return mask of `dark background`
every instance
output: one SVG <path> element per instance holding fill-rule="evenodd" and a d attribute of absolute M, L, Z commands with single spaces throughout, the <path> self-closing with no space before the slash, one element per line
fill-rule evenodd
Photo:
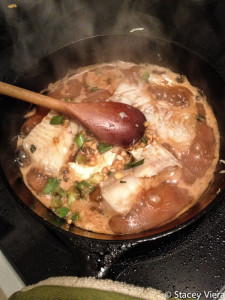
<path fill-rule="evenodd" d="M 149 242 L 145 242 L 123 249 L 123 245 L 112 245 L 108 248 L 104 244 L 100 249 L 91 241 L 88 246 L 89 250 L 86 260 L 81 261 L 75 249 L 81 246 L 83 241 L 78 240 L 72 241 L 68 235 L 63 237 L 42 224 L 12 198 L 2 181 L 0 181 L 0 243 L 2 250 L 11 262 L 26 284 L 31 284 L 51 276 L 60 276 L 64 275 L 77 276 L 91 275 L 101 278 L 110 278 L 144 286 L 151 286 L 164 291 L 197 292 L 209 291 L 216 292 L 222 288 L 225 282 L 225 243 L 224 234 L 225 230 L 224 219 L 225 199 L 221 198 L 208 214 L 187 228 L 166 238 Z M 145 28 L 139 34 L 159 37 L 174 41 L 181 44 L 202 57 L 225 79 L 225 0 L 182 0 L 178 1 L 170 0 L 127 1 L 115 0 L 82 1 L 64 0 L 39 0 L 35 1 L 23 0 L 13 1 L 1 0 L 0 5 L 0 80 L 12 82 L 35 61 L 53 50 L 72 41 L 95 35 L 109 33 L 126 33 L 135 28 Z M 16 8 L 9 9 L 8 5 L 13 3 L 18 4 Z"/>

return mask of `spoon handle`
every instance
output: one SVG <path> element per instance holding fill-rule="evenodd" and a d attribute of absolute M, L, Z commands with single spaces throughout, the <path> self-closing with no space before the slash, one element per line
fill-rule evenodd
<path fill-rule="evenodd" d="M 0 81 L 0 93 L 9 96 L 13 98 L 16 98 L 24 101 L 38 105 L 44 106 L 44 107 L 62 112 L 65 110 L 64 106 L 64 102 L 57 99 L 53 98 L 31 91 L 12 85 L 5 83 Z"/>

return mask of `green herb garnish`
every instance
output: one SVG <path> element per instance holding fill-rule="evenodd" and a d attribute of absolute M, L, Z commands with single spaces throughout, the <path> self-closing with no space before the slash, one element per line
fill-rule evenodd
<path fill-rule="evenodd" d="M 67 196 L 67 201 L 69 206 L 76 200 L 80 199 L 80 193 L 76 188 L 72 188 L 69 192 Z"/>
<path fill-rule="evenodd" d="M 51 125 L 55 125 L 62 124 L 65 118 L 64 116 L 60 115 L 56 116 L 54 116 L 51 118 L 50 123 Z"/>
<path fill-rule="evenodd" d="M 196 120 L 199 122 L 201 122 L 205 120 L 205 117 L 200 115 L 197 115 Z"/>
<path fill-rule="evenodd" d="M 74 158 L 74 161 L 78 163 L 79 164 L 87 164 L 88 160 L 88 159 L 83 153 L 78 150 L 80 152 L 76 153 L 76 154 Z"/>
<path fill-rule="evenodd" d="M 77 221 L 79 218 L 79 213 L 75 213 L 74 215 L 73 213 L 72 220 L 73 222 Z"/>
<path fill-rule="evenodd" d="M 30 147 L 31 154 L 32 153 L 34 153 L 36 151 L 36 147 L 33 143 Z"/>
<path fill-rule="evenodd" d="M 150 74 L 147 72 L 146 72 L 141 76 L 141 80 L 147 82 L 148 82 L 148 81 Z"/>
<path fill-rule="evenodd" d="M 59 180 L 55 179 L 57 178 L 50 177 L 47 182 L 47 183 L 44 188 L 43 191 L 44 194 L 51 194 L 56 188 L 59 184 Z"/>
<path fill-rule="evenodd" d="M 95 173 L 92 175 L 91 176 L 89 179 L 89 183 L 92 185 L 96 185 L 100 183 L 101 182 L 103 178 L 103 174 L 100 173 L 100 172 L 96 172 L 98 173 Z"/>
<path fill-rule="evenodd" d="M 99 87 L 95 86 L 91 88 L 92 93 L 93 92 L 99 89 L 97 88 Z"/>
<path fill-rule="evenodd" d="M 85 139 L 85 138 L 82 132 L 81 132 L 77 134 L 75 138 L 75 141 L 78 147 L 81 148 L 83 146 Z"/>
<path fill-rule="evenodd" d="M 88 194 L 92 193 L 95 189 L 95 187 L 89 184 L 87 181 L 83 180 L 84 181 L 78 182 L 76 184 L 76 188 L 81 192 Z"/>
<path fill-rule="evenodd" d="M 54 190 L 53 192 L 61 197 L 66 197 L 66 193 L 65 190 L 58 185 Z"/>
<path fill-rule="evenodd" d="M 132 162 L 134 161 L 132 160 L 128 163 L 124 165 L 124 170 L 136 167 L 143 164 L 145 159 L 143 159 L 136 162 Z"/>
<path fill-rule="evenodd" d="M 57 216 L 61 218 L 65 218 L 66 216 L 70 211 L 67 207 L 58 207 L 60 208 L 56 208 L 55 212 Z"/>
<path fill-rule="evenodd" d="M 141 140 L 143 143 L 147 144 L 148 141 L 146 137 L 142 137 Z"/>
<path fill-rule="evenodd" d="M 57 208 L 61 207 L 62 203 L 61 198 L 60 196 L 56 196 L 56 197 L 52 199 L 51 203 L 51 207 L 53 208 Z"/>
<path fill-rule="evenodd" d="M 109 144 L 103 143 L 99 143 L 101 144 L 98 144 L 97 148 L 98 150 L 101 154 L 106 152 L 113 148 L 113 146 Z"/>

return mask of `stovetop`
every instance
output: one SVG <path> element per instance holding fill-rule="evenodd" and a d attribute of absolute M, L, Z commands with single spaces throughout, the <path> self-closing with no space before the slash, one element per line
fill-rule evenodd
<path fill-rule="evenodd" d="M 154 287 L 161 290 L 170 292 L 174 296 L 176 292 L 202 292 L 202 299 L 209 299 L 209 292 L 218 292 L 223 287 L 225 279 L 225 242 L 224 238 L 225 228 L 224 216 L 225 206 L 225 197 L 221 196 L 214 202 L 210 211 L 190 226 L 163 238 L 131 245 L 125 249 L 122 242 L 108 246 L 103 242 L 100 251 L 94 240 L 89 241 L 85 248 L 83 239 L 72 239 L 70 234 L 61 234 L 42 223 L 14 199 L 1 180 L 0 185 L 0 244 L 3 252 L 26 284 L 31 284 L 43 279 L 53 276 L 95 276 L 99 278 L 108 278 L 138 285 Z M 71 41 L 98 34 L 117 32 L 127 33 L 134 29 L 143 33 L 164 38 L 178 42 L 207 59 L 225 80 L 225 1 L 205 1 L 201 0 L 179 1 L 77 1 L 76 6 L 72 0 L 60 1 L 14 1 L 17 7 L 9 9 L 7 0 L 3 0 L 0 4 L 0 50 L 1 80 L 9 81 L 15 78 L 40 56 L 44 55 L 50 51 Z M 83 256 L 79 256 L 79 251 L 84 251 Z"/>
<path fill-rule="evenodd" d="M 25 284 L 31 284 L 52 276 L 83 276 L 94 275 L 100 278 L 109 278 L 143 286 L 151 286 L 164 291 L 196 292 L 210 291 L 217 292 L 223 287 L 225 274 L 224 265 L 225 257 L 224 244 L 225 222 L 224 224 L 225 196 L 218 199 L 211 210 L 192 225 L 170 236 L 150 242 L 146 241 L 126 249 L 122 255 L 117 257 L 113 264 L 105 268 L 104 263 L 113 250 L 103 246 L 103 253 L 97 252 L 99 248 L 95 246 L 95 241 L 89 242 L 87 247 L 92 249 L 87 255 L 86 259 L 78 260 L 77 250 L 83 243 L 79 240 L 71 240 L 69 235 L 61 236 L 41 223 L 14 200 L 1 182 L 0 215 L 0 239 L 2 250 L 23 280 Z M 89 273 L 86 264 L 92 269 Z M 120 247 L 124 247 L 121 242 Z"/>

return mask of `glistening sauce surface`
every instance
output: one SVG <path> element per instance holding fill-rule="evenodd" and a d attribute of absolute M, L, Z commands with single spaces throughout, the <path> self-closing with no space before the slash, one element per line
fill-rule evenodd
<path fill-rule="evenodd" d="M 90 66 L 72 72 L 60 81 L 49 85 L 45 92 L 63 101 L 76 102 L 115 101 L 129 104 L 141 110 L 146 117 L 146 130 L 142 139 L 127 149 L 105 144 L 98 140 L 80 124 L 54 111 L 49 112 L 39 107 L 25 121 L 18 139 L 18 160 L 24 181 L 32 193 L 47 207 L 70 224 L 74 224 L 83 229 L 106 234 L 127 234 L 136 233 L 160 226 L 176 218 L 196 203 L 212 181 L 219 156 L 219 134 L 216 120 L 203 92 L 190 84 L 186 77 L 161 67 L 145 64 L 138 65 L 121 61 Z M 125 114 L 121 110 L 120 117 L 125 118 Z"/>

